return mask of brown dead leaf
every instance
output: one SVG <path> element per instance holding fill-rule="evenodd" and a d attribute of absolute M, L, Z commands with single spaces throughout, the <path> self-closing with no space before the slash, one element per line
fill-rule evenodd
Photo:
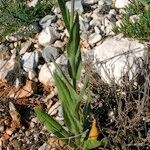
<path fill-rule="evenodd" d="M 27 80 L 26 83 L 26 85 L 18 89 L 15 88 L 11 89 L 11 90 L 8 95 L 10 98 L 15 98 L 16 99 L 29 97 L 33 94 L 36 87 L 34 83 L 31 81 Z"/>
<path fill-rule="evenodd" d="M 3 135 L 0 139 L 0 141 L 5 141 L 9 139 L 11 137 L 6 133 L 4 134 Z"/>
<path fill-rule="evenodd" d="M 21 123 L 20 118 L 21 118 L 20 115 L 16 109 L 13 103 L 11 101 L 9 104 L 9 110 L 10 108 L 9 112 L 12 119 L 11 126 L 13 128 L 19 128 L 21 125 L 20 121 Z"/>

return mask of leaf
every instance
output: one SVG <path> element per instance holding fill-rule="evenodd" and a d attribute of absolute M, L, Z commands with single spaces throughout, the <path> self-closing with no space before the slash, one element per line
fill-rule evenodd
<path fill-rule="evenodd" d="M 79 30 L 80 32 L 79 17 L 77 13 L 76 16 L 73 26 L 71 30 L 70 38 L 68 44 L 67 53 L 69 58 L 74 58 L 72 57 L 76 56 L 76 54 L 79 49 L 78 50 L 80 41 L 80 37 Z"/>
<path fill-rule="evenodd" d="M 79 30 L 80 32 L 79 17 L 77 13 L 76 16 L 74 23 L 72 27 L 69 41 L 67 47 L 68 63 L 68 71 L 70 76 L 73 80 L 77 80 L 75 79 L 79 78 L 80 73 L 81 69 L 81 54 L 79 46 L 80 42 L 80 35 Z"/>
<path fill-rule="evenodd" d="M 37 116 L 41 122 L 45 125 L 49 132 L 51 132 L 57 136 L 57 137 L 61 138 L 65 138 L 67 139 L 63 139 L 62 141 L 67 144 L 69 143 L 67 142 L 69 142 L 67 138 L 70 136 L 70 135 L 59 123 L 46 113 L 44 111 L 43 112 L 41 108 L 36 108 L 34 109 Z"/>
<path fill-rule="evenodd" d="M 84 149 L 88 150 L 99 147 L 100 146 L 105 146 L 107 143 L 105 139 L 104 141 L 104 139 L 100 141 L 92 139 L 87 139 L 89 140 L 84 141 Z"/>
<path fill-rule="evenodd" d="M 99 131 L 96 125 L 96 119 L 94 119 L 92 123 L 92 124 L 88 137 L 88 139 L 97 140 L 99 133 Z"/>
<path fill-rule="evenodd" d="M 63 19 L 65 23 L 65 25 L 68 31 L 70 32 L 70 14 L 68 9 L 66 8 L 65 3 L 63 0 L 58 0 L 59 7 L 61 10 L 61 14 L 62 12 Z"/>
<path fill-rule="evenodd" d="M 82 125 L 80 121 L 79 110 L 76 109 L 78 102 L 77 100 L 78 96 L 78 95 L 73 92 L 72 94 L 70 90 L 64 82 L 55 72 L 54 77 L 54 78 L 58 91 L 59 98 L 61 99 L 62 106 L 64 118 L 65 123 L 68 127 L 71 132 L 75 134 L 77 134 L 81 133 L 82 129 Z M 74 90 L 73 88 L 72 90 Z"/>

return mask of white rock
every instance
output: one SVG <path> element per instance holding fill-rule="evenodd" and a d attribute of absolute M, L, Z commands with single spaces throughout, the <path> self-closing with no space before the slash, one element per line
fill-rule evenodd
<path fill-rule="evenodd" d="M 88 22 L 85 22 L 84 18 L 80 17 L 79 16 L 80 29 L 81 30 L 85 32 L 87 32 L 89 28 L 89 26 Z"/>
<path fill-rule="evenodd" d="M 83 7 L 81 1 L 82 0 L 75 0 L 75 10 L 79 12 L 77 13 L 81 13 L 79 14 L 83 13 L 84 9 L 83 11 Z M 66 2 L 66 6 L 71 13 L 71 1 L 67 1 L 69 2 Z"/>
<path fill-rule="evenodd" d="M 116 17 L 117 13 L 115 9 L 112 9 L 109 11 L 109 15 L 108 13 L 107 17 L 111 22 L 116 22 L 117 21 Z"/>
<path fill-rule="evenodd" d="M 36 72 L 32 70 L 28 72 L 28 78 L 33 81 L 37 81 L 36 76 Z"/>
<path fill-rule="evenodd" d="M 40 69 L 39 75 L 38 78 L 40 82 L 46 86 L 49 86 L 54 83 L 54 81 L 52 75 L 54 73 L 55 69 L 55 67 L 53 63 L 47 63 L 43 65 Z M 56 63 L 61 66 L 61 70 L 62 68 L 66 74 L 67 73 L 67 69 L 66 68 L 67 64 L 67 60 L 65 56 L 63 55 L 61 55 L 57 60 L 56 58 Z"/>
<path fill-rule="evenodd" d="M 102 36 L 100 34 L 94 33 L 90 35 L 88 40 L 89 44 L 93 45 L 94 44 L 98 42 L 102 39 Z"/>
<path fill-rule="evenodd" d="M 28 41 L 24 43 L 20 46 L 22 47 L 20 51 L 19 50 L 20 55 L 24 54 L 29 48 L 31 46 L 32 42 L 30 41 Z"/>
<path fill-rule="evenodd" d="M 129 79 L 133 79 L 131 78 L 135 75 L 131 74 L 134 73 L 136 74 L 137 68 L 135 61 L 138 57 L 142 57 L 144 52 L 144 45 L 139 43 L 138 41 L 133 41 L 127 38 L 123 38 L 116 36 L 114 37 L 110 37 L 106 39 L 103 43 L 96 47 L 95 46 L 94 52 L 95 66 L 97 70 L 100 75 L 105 81 L 109 83 L 112 82 L 112 81 L 120 84 L 122 80 L 122 78 L 121 78 L 125 73 L 129 71 Z M 127 69 L 131 68 L 130 69 L 130 70 Z"/>
<path fill-rule="evenodd" d="M 122 23 L 122 20 L 118 20 L 116 23 L 116 26 L 121 27 Z"/>
<path fill-rule="evenodd" d="M 138 15 L 134 15 L 130 16 L 129 20 L 134 23 L 138 21 L 140 18 L 140 16 Z"/>
<path fill-rule="evenodd" d="M 110 15 L 112 15 L 116 16 L 117 14 L 117 13 L 115 9 L 111 9 L 109 12 Z"/>
<path fill-rule="evenodd" d="M 41 33 L 39 34 L 38 39 L 39 44 L 44 46 L 48 44 L 52 44 L 55 40 L 59 39 L 60 37 L 59 33 L 52 27 L 45 27 L 47 28 L 43 29 Z"/>
<path fill-rule="evenodd" d="M 39 24 L 41 25 L 43 29 L 50 26 L 50 24 L 56 20 L 56 16 L 48 15 L 46 16 L 40 20 Z"/>
<path fill-rule="evenodd" d="M 55 9 L 52 11 L 56 14 L 60 14 L 61 12 L 60 8 L 58 7 L 52 7 Z"/>
<path fill-rule="evenodd" d="M 121 9 L 121 8 L 125 8 L 129 3 L 130 5 L 130 0 L 116 0 L 115 5 L 115 7 Z"/>
<path fill-rule="evenodd" d="M 51 58 L 53 55 L 54 59 L 57 59 L 60 55 L 60 49 L 50 46 L 48 46 L 44 48 L 42 52 L 42 55 L 46 62 L 51 62 Z"/>
<path fill-rule="evenodd" d="M 50 86 L 53 82 L 54 84 L 53 76 L 52 78 L 52 74 L 55 70 L 55 67 L 53 63 L 46 63 L 48 64 L 44 64 L 41 68 L 39 74 L 38 79 L 43 85 L 48 86 Z"/>
<path fill-rule="evenodd" d="M 0 60 L 0 80 L 5 81 L 5 79 L 8 73 L 15 68 L 15 64 L 16 64 L 14 59 L 11 58 L 9 61 L 6 61 Z"/>
<path fill-rule="evenodd" d="M 57 48 L 62 48 L 65 44 L 65 43 L 59 40 L 55 41 L 56 42 L 52 45 Z"/>
<path fill-rule="evenodd" d="M 94 4 L 98 2 L 98 0 L 83 0 L 83 4 Z"/>
<path fill-rule="evenodd" d="M 22 59 L 23 63 L 23 67 L 26 72 L 32 71 L 37 67 L 39 59 L 39 54 L 36 50 L 35 52 L 27 52 L 23 55 Z"/>
<path fill-rule="evenodd" d="M 110 6 L 112 5 L 112 0 L 99 0 L 98 3 L 99 6 L 107 5 Z"/>
<path fill-rule="evenodd" d="M 55 113 L 57 113 L 59 109 L 60 105 L 60 102 L 56 102 L 53 106 L 52 104 L 52 108 L 51 106 L 48 112 L 49 115 L 55 115 Z"/>
<path fill-rule="evenodd" d="M 38 150 L 51 150 L 51 147 L 46 143 L 44 143 L 40 148 L 39 146 Z"/>
<path fill-rule="evenodd" d="M 31 7 L 35 7 L 38 1 L 39 0 L 32 0 L 32 1 L 27 3 L 28 6 Z"/>

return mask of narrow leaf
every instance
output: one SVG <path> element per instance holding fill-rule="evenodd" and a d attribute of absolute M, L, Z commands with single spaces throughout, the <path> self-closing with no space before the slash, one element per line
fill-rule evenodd
<path fill-rule="evenodd" d="M 66 8 L 64 0 L 58 0 L 59 7 L 61 10 L 61 14 L 62 12 L 63 19 L 65 23 L 65 25 L 68 31 L 70 32 L 70 14 L 67 8 Z"/>
<path fill-rule="evenodd" d="M 40 121 L 45 125 L 49 132 L 51 132 L 57 136 L 59 138 L 65 138 L 67 139 L 63 139 L 62 141 L 67 144 L 69 143 L 67 142 L 69 142 L 67 138 L 70 136 L 70 135 L 58 122 L 46 113 L 44 111 L 43 112 L 41 108 L 35 108 L 35 112 Z"/>
<path fill-rule="evenodd" d="M 100 146 L 103 146 L 104 142 L 104 141 L 93 140 L 89 140 L 89 139 L 85 141 L 84 144 L 84 149 L 88 150 L 96 148 Z"/>
<path fill-rule="evenodd" d="M 68 88 L 60 77 L 55 73 L 54 76 L 54 78 L 58 91 L 59 98 L 61 99 L 63 111 L 64 119 L 65 123 L 68 127 L 72 133 L 80 133 L 82 129 L 82 124 L 80 122 L 80 117 L 78 113 L 78 111 L 76 111 L 77 104 L 77 100 L 75 96 L 73 98 L 72 95 L 70 92 L 70 88 L 69 90 Z"/>

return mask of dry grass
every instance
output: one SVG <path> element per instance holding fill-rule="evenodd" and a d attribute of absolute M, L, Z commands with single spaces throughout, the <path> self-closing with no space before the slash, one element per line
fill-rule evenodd
<path fill-rule="evenodd" d="M 104 83 L 100 78 L 100 76 L 94 73 L 91 78 L 91 89 L 93 93 L 93 101 L 94 99 L 93 108 L 93 113 L 99 122 L 98 126 L 100 127 L 101 132 L 100 139 L 103 135 L 108 141 L 107 147 L 104 149 L 117 150 L 148 150 L 150 145 L 150 64 L 150 59 L 149 52 L 147 52 L 142 64 L 139 69 L 139 73 L 137 75 L 134 79 L 129 81 L 128 78 L 119 86 L 114 84 L 112 85 Z"/>

